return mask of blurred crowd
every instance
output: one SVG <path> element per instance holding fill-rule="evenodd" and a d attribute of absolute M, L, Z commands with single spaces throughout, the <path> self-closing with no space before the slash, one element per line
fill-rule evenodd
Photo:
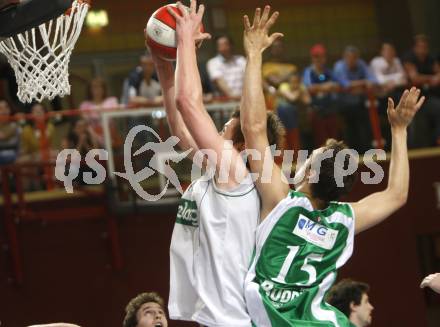
<path fill-rule="evenodd" d="M 371 108 L 376 107 L 379 115 L 378 126 L 385 149 L 389 149 L 390 135 L 386 114 L 387 98 L 391 97 L 396 101 L 404 88 L 414 85 L 422 89 L 427 99 L 410 130 L 409 137 L 409 148 L 440 146 L 440 58 L 431 54 L 428 37 L 420 34 L 414 38 L 413 48 L 399 56 L 392 43 L 385 42 L 376 56 L 368 63 L 363 59 L 359 49 L 354 46 L 346 46 L 341 58 L 332 64 L 328 60 L 325 44 L 317 44 L 310 48 L 310 64 L 302 70 L 287 59 L 287 53 L 282 40 L 277 40 L 270 50 L 270 55 L 265 61 L 262 70 L 268 110 L 275 110 L 287 129 L 285 149 L 311 149 L 324 143 L 327 138 L 344 139 L 353 148 L 362 153 L 369 149 L 381 145 L 374 141 L 371 120 Z M 45 144 L 51 149 L 45 157 L 53 158 L 61 148 L 75 148 L 83 155 L 91 149 L 103 146 L 103 129 L 100 111 L 128 107 L 156 107 L 162 105 L 161 89 L 157 79 L 152 58 L 146 53 L 139 58 L 139 66 L 129 73 L 122 86 L 120 99 L 110 93 L 105 79 L 98 77 L 88 83 L 86 97 L 81 103 L 77 114 L 67 120 L 54 115 L 47 119 L 48 106 L 51 111 L 62 110 L 60 98 L 47 104 L 35 103 L 26 107 L 19 103 L 15 95 L 17 88 L 12 70 L 6 64 L 0 65 L 0 112 L 0 165 L 41 160 L 41 146 Z M 206 102 L 214 98 L 238 102 L 241 96 L 246 59 L 234 52 L 232 39 L 226 35 L 215 38 L 217 54 L 205 64 L 200 63 L 200 70 Z M 123 144 L 116 126 L 110 125 L 113 145 Z M 63 133 L 57 133 L 57 126 L 63 122 Z"/>

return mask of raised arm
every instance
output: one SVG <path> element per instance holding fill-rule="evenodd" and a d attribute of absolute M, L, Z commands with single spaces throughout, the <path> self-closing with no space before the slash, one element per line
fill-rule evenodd
<path fill-rule="evenodd" d="M 356 218 L 356 234 L 374 226 L 381 222 L 405 204 L 408 196 L 409 182 L 409 162 L 407 148 L 407 127 L 411 122 L 414 116 L 423 104 L 425 97 L 419 99 L 420 93 L 419 89 L 413 87 L 410 91 L 406 90 L 403 94 L 397 107 L 395 109 L 393 100 L 389 98 L 387 111 L 392 133 L 392 144 L 389 174 L 387 187 L 384 191 L 371 194 L 358 202 L 352 204 Z"/>
<path fill-rule="evenodd" d="M 265 156 L 265 153 L 269 146 L 267 135 L 267 114 L 262 85 L 262 76 L 261 72 L 262 64 L 262 53 L 278 38 L 284 36 L 280 33 L 275 33 L 269 36 L 269 30 L 278 18 L 279 13 L 275 11 L 269 19 L 270 7 L 266 6 L 262 15 L 260 8 L 256 8 L 253 24 L 250 24 L 248 16 L 244 16 L 244 46 L 247 57 L 247 61 L 241 106 L 241 124 L 246 144 L 246 149 L 255 149 L 267 160 L 253 160 L 249 158 L 250 167 L 253 173 L 257 173 L 261 177 L 255 181 L 262 200 L 262 205 L 261 218 L 264 219 L 267 215 L 276 205 L 280 201 L 285 197 L 289 190 L 288 184 L 282 181 L 282 173 L 280 169 L 274 162 L 272 156 Z M 271 167 L 272 176 L 270 182 L 265 181 L 261 179 L 265 167 Z"/>
<path fill-rule="evenodd" d="M 217 154 L 217 159 L 214 163 L 218 173 L 222 160 L 222 155 L 224 147 L 224 139 L 218 132 L 211 118 L 205 108 L 203 102 L 203 96 L 200 75 L 198 70 L 196 52 L 196 43 L 200 40 L 210 38 L 209 34 L 199 32 L 204 11 L 204 6 L 200 5 L 198 12 L 195 0 L 191 0 L 191 6 L 189 12 L 178 1 L 177 5 L 182 13 L 181 17 L 169 8 L 169 12 L 176 18 L 176 29 L 178 38 L 176 80 L 176 99 L 177 107 L 189 131 L 200 149 L 207 149 L 212 150 Z M 240 169 L 244 169 L 244 163 L 241 159 L 237 150 L 232 149 L 231 163 L 228 176 L 228 182 L 220 186 L 227 188 L 237 185 L 234 178 L 236 169 L 240 164 Z"/>
<path fill-rule="evenodd" d="M 152 56 L 155 65 L 162 91 L 165 109 L 166 111 L 167 119 L 171 134 L 177 136 L 180 140 L 178 144 L 181 150 L 185 151 L 192 148 L 191 157 L 198 149 L 197 144 L 196 144 L 183 120 L 181 115 L 176 106 L 175 95 L 174 68 L 171 62 L 162 59 L 156 55 L 152 49 L 150 49 Z"/>

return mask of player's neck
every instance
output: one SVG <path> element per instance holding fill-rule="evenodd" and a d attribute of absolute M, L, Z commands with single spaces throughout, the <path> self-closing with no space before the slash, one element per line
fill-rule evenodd
<path fill-rule="evenodd" d="M 312 196 L 312 193 L 309 184 L 304 183 L 302 184 L 296 188 L 296 190 L 304 194 L 308 198 L 311 203 L 313 208 L 316 210 L 321 210 L 326 208 L 328 204 L 328 203 L 322 200 L 316 198 Z"/>

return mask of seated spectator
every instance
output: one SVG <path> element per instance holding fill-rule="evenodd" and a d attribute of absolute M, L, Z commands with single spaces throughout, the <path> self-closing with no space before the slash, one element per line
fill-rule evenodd
<path fill-rule="evenodd" d="M 300 148 L 300 140 L 298 127 L 299 117 L 299 110 L 303 109 L 307 109 L 307 107 L 311 102 L 309 94 L 301 81 L 301 77 L 296 73 L 291 75 L 287 82 L 280 84 L 278 92 L 279 96 L 279 102 L 277 108 L 277 112 L 279 117 L 286 129 L 286 149 L 293 149 L 297 153 Z"/>
<path fill-rule="evenodd" d="M 286 82 L 291 75 L 297 72 L 297 67 L 291 63 L 290 64 L 286 58 L 286 53 L 282 39 L 276 39 L 270 48 L 270 54 L 268 59 L 264 63 L 262 67 L 263 84 L 266 98 L 267 105 L 269 109 L 274 109 L 276 99 L 277 91 L 281 83 Z"/>
<path fill-rule="evenodd" d="M 341 136 L 339 119 L 337 115 L 338 107 L 338 93 L 341 87 L 336 81 L 331 70 L 326 66 L 327 58 L 327 52 L 325 47 L 320 44 L 316 44 L 311 48 L 310 53 L 312 64 L 305 69 L 303 76 L 303 82 L 311 96 L 312 105 L 311 118 L 312 127 L 314 131 L 315 143 L 315 147 L 322 145 L 328 138 L 340 139 Z"/>
<path fill-rule="evenodd" d="M 140 57 L 140 66 L 135 69 L 130 75 L 128 79 L 128 104 L 140 106 L 158 106 L 162 104 L 161 87 L 157 80 L 153 78 L 155 70 L 154 69 L 154 64 L 150 54 L 146 53 Z"/>
<path fill-rule="evenodd" d="M 391 43 L 383 43 L 382 46 L 380 56 L 375 57 L 371 62 L 370 66 L 376 80 L 381 89 L 381 93 L 387 96 L 392 96 L 397 91 L 398 95 L 400 95 L 402 90 L 407 84 L 407 79 L 402 65 L 399 58 L 396 55 L 396 51 L 394 47 Z"/>
<path fill-rule="evenodd" d="M 11 110 L 9 104 L 4 100 L 0 99 L 0 165 L 5 165 L 13 163 L 16 159 L 18 155 L 20 139 L 20 130 L 18 124 L 14 122 L 8 120 L 11 116 Z"/>
<path fill-rule="evenodd" d="M 97 137 L 93 130 L 85 119 L 80 118 L 71 124 L 69 131 L 66 137 L 62 142 L 63 149 L 75 149 L 79 152 L 82 159 L 82 161 L 90 150 L 99 148 Z M 77 172 L 75 182 L 80 184 L 84 183 L 83 173 L 87 172 L 93 172 L 89 166 L 85 165 L 81 162 L 71 161 L 69 159 L 70 167 L 71 171 Z"/>
<path fill-rule="evenodd" d="M 368 66 L 360 57 L 360 52 L 356 47 L 348 46 L 344 52 L 343 58 L 337 62 L 334 67 L 334 76 L 343 89 L 340 99 L 341 107 L 341 112 L 344 117 L 346 134 L 345 139 L 347 139 L 350 146 L 359 152 L 363 153 L 370 148 L 372 139 L 368 111 L 365 105 L 368 93 L 373 91 L 376 80 L 369 70 Z"/>
<path fill-rule="evenodd" d="M 371 325 L 372 318 L 371 314 L 374 308 L 369 301 L 368 295 L 369 289 L 369 285 L 365 283 L 353 281 L 348 279 L 345 279 L 336 284 L 332 287 L 327 295 L 326 301 L 331 305 L 335 307 L 348 317 L 353 326 L 358 327 L 365 327 Z"/>
<path fill-rule="evenodd" d="M 210 80 L 212 81 L 219 95 L 238 100 L 241 98 L 246 60 L 243 56 L 235 55 L 233 53 L 233 46 L 231 38 L 225 35 L 223 35 L 216 38 L 217 55 L 209 60 L 207 63 L 207 69 Z"/>
<path fill-rule="evenodd" d="M 33 115 L 34 119 L 29 120 L 22 130 L 21 137 L 20 161 L 37 161 L 41 160 L 41 153 L 40 149 L 41 137 L 41 132 L 39 124 L 45 121 L 45 115 L 47 111 L 44 105 L 39 103 L 34 103 L 31 107 L 31 114 Z M 52 143 L 53 136 L 54 130 L 54 125 L 49 121 L 47 120 L 45 133 L 48 144 L 46 144 L 50 147 Z"/>
<path fill-rule="evenodd" d="M 126 314 L 123 323 L 123 327 L 155 327 L 159 326 L 164 327 L 168 326 L 163 299 L 156 293 L 152 292 L 150 293 L 142 293 L 130 300 L 125 310 Z"/>
<path fill-rule="evenodd" d="M 98 142 L 101 146 L 104 144 L 103 135 L 103 128 L 101 124 L 101 115 L 97 112 L 102 109 L 110 109 L 118 107 L 118 101 L 116 97 L 110 96 L 108 94 L 108 89 L 107 84 L 103 78 L 95 78 L 89 83 L 87 91 L 87 96 L 86 100 L 80 104 L 80 109 L 86 112 L 83 116 L 93 130 L 97 138 Z M 113 144 L 117 143 L 118 146 L 121 142 L 120 138 L 114 125 L 110 125 L 113 142 Z"/>
<path fill-rule="evenodd" d="M 291 75 L 297 72 L 297 67 L 286 59 L 286 53 L 282 39 L 276 39 L 273 43 L 269 50 L 270 50 L 270 55 L 268 59 L 264 63 L 262 67 L 262 72 L 264 81 L 267 85 L 275 88 L 276 91 L 280 84 L 287 81 Z"/>
<path fill-rule="evenodd" d="M 87 121 L 83 118 L 79 118 L 74 122 L 72 124 L 66 138 L 63 141 L 63 149 L 77 149 L 83 158 L 90 150 L 98 148 L 98 144 L 97 137 L 93 129 L 89 125 Z"/>
<path fill-rule="evenodd" d="M 388 97 L 391 97 L 397 104 L 404 88 L 408 83 L 405 72 L 399 58 L 396 55 L 396 51 L 393 45 L 386 42 L 382 44 L 380 55 L 376 57 L 371 61 L 370 66 L 379 87 L 379 113 L 381 120 L 381 126 L 382 134 L 385 139 L 385 145 L 388 150 L 391 143 L 391 134 L 388 121 L 387 114 Z"/>
<path fill-rule="evenodd" d="M 427 97 L 424 105 L 417 116 L 413 125 L 414 129 L 410 130 L 410 144 L 416 147 L 430 146 L 435 145 L 440 145 L 440 68 L 439 64 L 430 54 L 428 38 L 422 34 L 415 37 L 413 49 L 406 54 L 403 59 L 404 67 L 407 73 L 410 83 L 421 88 L 423 93 Z"/>
<path fill-rule="evenodd" d="M 34 103 L 31 107 L 31 114 L 33 115 L 33 119 L 29 119 L 22 129 L 21 136 L 20 157 L 18 158 L 18 162 L 23 163 L 37 163 L 41 161 L 43 152 L 42 146 L 48 146 L 48 159 L 54 159 L 56 156 L 56 152 L 51 149 L 54 133 L 54 126 L 50 121 L 46 121 L 45 115 L 47 110 L 41 103 Z M 22 172 L 24 175 L 23 181 L 25 190 L 29 191 L 41 189 L 41 181 L 38 177 L 42 167 L 40 166 L 31 166 L 27 167 L 23 167 Z M 45 141 L 42 138 L 42 129 L 45 124 Z M 42 142 L 46 142 L 47 143 L 43 145 Z"/>

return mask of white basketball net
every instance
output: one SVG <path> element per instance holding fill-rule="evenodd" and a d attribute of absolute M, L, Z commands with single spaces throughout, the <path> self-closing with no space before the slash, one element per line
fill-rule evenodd
<path fill-rule="evenodd" d="M 72 2 L 72 8 L 69 14 L 64 14 L 59 17 L 30 30 L 24 32 L 4 40 L 0 42 L 0 52 L 5 55 L 15 72 L 18 86 L 18 97 L 22 103 L 36 101 L 40 102 L 45 98 L 52 99 L 57 96 L 64 96 L 70 94 L 69 74 L 68 69 L 71 53 L 78 38 L 85 18 L 89 9 L 89 5 L 85 2 L 78 0 Z"/>

